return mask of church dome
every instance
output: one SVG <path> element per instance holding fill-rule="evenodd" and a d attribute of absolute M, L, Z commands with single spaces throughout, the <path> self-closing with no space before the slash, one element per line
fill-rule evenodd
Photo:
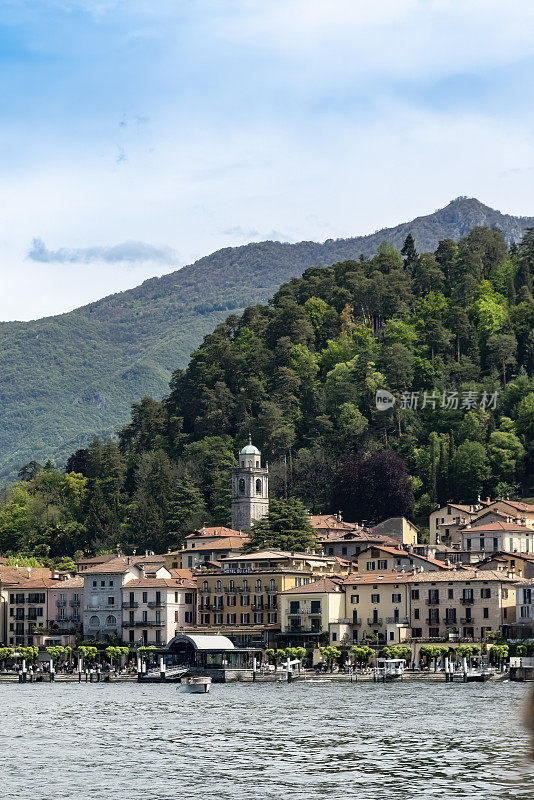
<path fill-rule="evenodd" d="M 253 445 L 249 443 L 250 444 L 247 445 L 240 451 L 240 455 L 260 455 L 260 451 Z"/>

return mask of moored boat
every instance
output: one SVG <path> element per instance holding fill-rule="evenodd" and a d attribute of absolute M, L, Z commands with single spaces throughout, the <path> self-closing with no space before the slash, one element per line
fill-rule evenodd
<path fill-rule="evenodd" d="M 190 693 L 206 693 L 210 691 L 211 683 L 212 679 L 210 677 L 198 676 L 186 676 L 181 678 L 181 690 Z"/>

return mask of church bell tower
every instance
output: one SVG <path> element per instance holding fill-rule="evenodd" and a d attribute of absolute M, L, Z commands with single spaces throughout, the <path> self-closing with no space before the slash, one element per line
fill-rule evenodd
<path fill-rule="evenodd" d="M 269 505 L 268 484 L 268 467 L 262 468 L 261 463 L 261 452 L 252 443 L 249 434 L 249 443 L 239 452 L 239 466 L 233 469 L 232 484 L 232 529 L 237 530 L 249 531 L 255 522 L 267 514 Z"/>

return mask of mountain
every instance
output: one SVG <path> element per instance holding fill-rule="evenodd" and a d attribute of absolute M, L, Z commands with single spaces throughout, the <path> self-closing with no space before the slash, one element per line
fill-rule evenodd
<path fill-rule="evenodd" d="M 145 281 L 140 287 L 110 296 L 68 313 L 35 321 L 0 323 L 0 479 L 11 478 L 30 458 L 61 460 L 95 435 L 106 435 L 115 431 L 126 419 L 131 404 L 147 393 L 158 398 L 165 392 L 173 369 L 187 364 L 191 352 L 213 328 L 231 312 L 240 313 L 245 307 L 266 301 L 286 281 L 313 266 L 328 265 L 363 255 L 372 256 L 383 240 L 400 247 L 408 233 L 412 233 L 419 251 L 433 250 L 443 238 L 459 239 L 476 226 L 499 227 L 508 243 L 517 242 L 526 228 L 534 225 L 534 217 L 518 217 L 502 214 L 473 199 L 459 198 L 434 213 L 370 235 L 344 239 L 290 244 L 270 241 L 222 249 L 166 276 Z"/>

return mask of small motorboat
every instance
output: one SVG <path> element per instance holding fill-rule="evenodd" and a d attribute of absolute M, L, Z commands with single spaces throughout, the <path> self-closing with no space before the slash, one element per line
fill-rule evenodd
<path fill-rule="evenodd" d="M 213 680 L 209 677 L 197 676 L 186 676 L 181 678 L 181 691 L 189 693 L 206 693 L 210 691 L 211 681 Z"/>

